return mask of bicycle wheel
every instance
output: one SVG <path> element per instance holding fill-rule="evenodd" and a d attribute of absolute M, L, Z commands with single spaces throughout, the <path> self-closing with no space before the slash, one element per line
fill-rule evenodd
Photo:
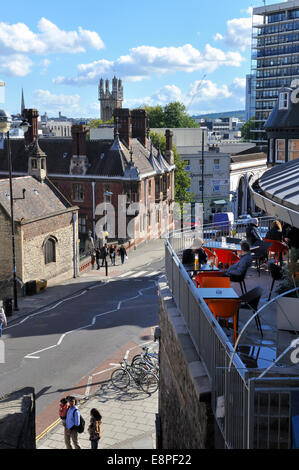
<path fill-rule="evenodd" d="M 130 382 L 130 378 L 128 372 L 127 374 L 126 370 L 120 368 L 113 371 L 113 373 L 111 375 L 111 381 L 114 386 L 119 389 L 124 389 L 128 387 Z"/>
<path fill-rule="evenodd" d="M 152 394 L 158 389 L 159 383 L 157 376 L 150 372 L 146 372 L 140 379 L 140 386 L 141 388 L 145 393 Z"/>

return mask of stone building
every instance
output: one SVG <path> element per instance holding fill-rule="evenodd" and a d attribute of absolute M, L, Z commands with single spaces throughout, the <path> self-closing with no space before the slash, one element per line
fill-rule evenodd
<path fill-rule="evenodd" d="M 47 177 L 46 162 L 46 155 L 41 150 L 36 139 L 25 154 L 28 162 L 28 175 L 16 177 L 12 179 L 14 206 L 16 265 L 16 271 L 19 289 L 29 281 L 43 279 L 51 282 L 66 278 L 76 277 L 78 270 L 78 208 L 70 204 Z M 0 244 L 1 248 L 0 261 L 0 297 L 11 294 L 12 278 L 13 273 L 12 252 L 11 227 L 10 194 L 9 179 L 1 179 L 0 184 Z"/>
<path fill-rule="evenodd" d="M 79 228 L 80 247 L 83 251 L 90 230 L 94 238 L 100 238 L 100 223 L 103 230 L 108 230 L 110 239 L 123 241 L 132 240 L 137 244 L 141 241 L 158 237 L 166 230 L 173 227 L 172 203 L 174 202 L 174 172 L 175 168 L 172 149 L 172 132 L 167 132 L 167 149 L 164 156 L 152 146 L 147 134 L 147 116 L 144 110 L 115 109 L 115 113 L 118 123 L 115 127 L 114 139 L 95 141 L 88 140 L 86 135 L 88 130 L 85 125 L 72 125 L 72 139 L 44 139 L 40 145 L 47 156 L 47 173 L 49 178 L 69 202 L 79 207 L 78 224 Z M 32 125 L 25 137 L 25 142 L 11 139 L 13 167 L 13 176 L 21 176 L 28 173 L 28 163 L 24 155 L 24 144 L 29 145 L 36 137 L 37 128 L 35 124 L 38 114 L 36 110 L 32 110 L 25 115 Z M 5 153 L 0 148 L 0 178 L 8 174 Z M 113 209 L 115 213 L 115 222 L 106 221 L 106 210 Z M 130 234 L 126 228 L 130 226 Z"/>
<path fill-rule="evenodd" d="M 112 80 L 112 91 L 110 91 L 110 85 L 109 80 L 105 80 L 105 89 L 104 86 L 104 82 L 103 78 L 100 79 L 99 90 L 99 99 L 101 107 L 101 118 L 103 122 L 108 121 L 112 119 L 113 115 L 114 109 L 118 108 L 122 108 L 123 94 L 123 88 L 121 79 L 117 79 L 115 76 Z"/>

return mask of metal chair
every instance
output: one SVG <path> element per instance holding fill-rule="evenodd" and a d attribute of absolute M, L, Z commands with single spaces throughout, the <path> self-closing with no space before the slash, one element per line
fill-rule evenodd
<path fill-rule="evenodd" d="M 283 275 L 282 268 L 277 265 L 273 262 L 272 262 L 268 264 L 268 268 L 270 272 L 272 278 L 272 282 L 271 287 L 268 298 L 268 301 L 270 301 L 275 281 L 281 280 L 283 277 Z"/>
<path fill-rule="evenodd" d="M 262 288 L 258 286 L 245 293 L 239 297 L 242 301 L 244 303 L 250 307 L 254 312 L 254 313 L 257 312 L 260 299 L 263 292 Z M 255 318 L 256 325 L 261 334 L 263 338 L 263 334 L 260 319 L 258 315 Z"/>

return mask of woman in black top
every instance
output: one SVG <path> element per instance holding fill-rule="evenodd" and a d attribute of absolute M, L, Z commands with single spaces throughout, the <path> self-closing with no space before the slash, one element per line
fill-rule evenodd
<path fill-rule="evenodd" d="M 276 220 L 272 222 L 271 228 L 266 234 L 266 239 L 278 241 L 282 241 L 283 237 L 282 231 L 282 227 L 279 221 Z"/>

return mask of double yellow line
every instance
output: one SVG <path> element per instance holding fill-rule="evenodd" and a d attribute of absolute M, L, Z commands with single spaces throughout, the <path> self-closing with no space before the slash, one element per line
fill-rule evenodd
<path fill-rule="evenodd" d="M 49 432 L 55 427 L 56 427 L 61 420 L 59 417 L 58 419 L 46 428 L 41 434 L 36 437 L 36 442 L 37 442 L 41 439 Z"/>

